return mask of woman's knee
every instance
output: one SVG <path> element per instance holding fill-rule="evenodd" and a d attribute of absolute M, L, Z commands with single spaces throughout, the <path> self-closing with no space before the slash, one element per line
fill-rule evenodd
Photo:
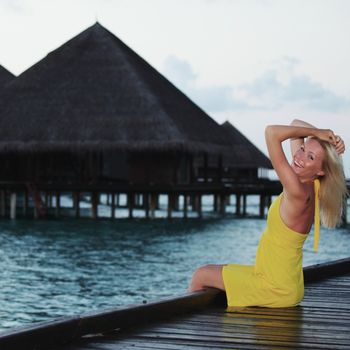
<path fill-rule="evenodd" d="M 193 283 L 199 284 L 203 286 L 205 286 L 220 287 L 220 289 L 223 285 L 221 273 L 222 273 L 222 265 L 218 265 L 208 264 L 209 265 L 205 265 L 198 268 L 194 271 L 192 279 Z"/>
<path fill-rule="evenodd" d="M 194 270 L 194 271 L 192 275 L 192 283 L 197 283 L 201 280 L 202 280 L 204 273 L 205 275 L 206 266 L 201 266 Z"/>
<path fill-rule="evenodd" d="M 212 265 L 203 265 L 196 269 L 193 274 L 193 278 L 197 279 L 201 279 L 206 276 L 205 275 L 209 273 L 210 270 Z"/>

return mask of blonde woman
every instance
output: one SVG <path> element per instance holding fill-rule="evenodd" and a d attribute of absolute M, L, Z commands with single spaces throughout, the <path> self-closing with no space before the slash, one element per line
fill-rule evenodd
<path fill-rule="evenodd" d="M 317 250 L 318 245 L 320 214 L 322 223 L 326 227 L 334 227 L 341 221 L 343 206 L 346 195 L 346 184 L 340 155 L 345 151 L 344 141 L 331 130 L 327 129 L 319 129 L 305 122 L 295 119 L 289 126 L 275 125 L 266 127 L 265 134 L 267 147 L 272 164 L 283 186 L 283 191 L 273 203 L 269 209 L 266 227 L 261 237 L 257 251 L 255 266 L 234 264 L 222 265 L 207 265 L 196 270 L 193 276 L 189 291 L 195 291 L 207 287 L 215 287 L 226 291 L 228 306 L 248 306 L 287 307 L 296 305 L 302 300 L 304 293 L 304 286 L 302 266 L 302 248 L 313 223 L 315 232 L 314 249 Z M 287 160 L 282 147 L 282 141 L 290 140 L 292 154 L 293 158 L 291 164 Z"/>

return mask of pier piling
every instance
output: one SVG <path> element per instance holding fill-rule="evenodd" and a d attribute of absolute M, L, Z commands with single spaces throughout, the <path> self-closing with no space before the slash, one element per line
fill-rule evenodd
<path fill-rule="evenodd" d="M 16 192 L 12 192 L 10 198 L 10 218 L 12 219 L 16 219 L 16 210 L 17 200 L 17 196 Z"/>

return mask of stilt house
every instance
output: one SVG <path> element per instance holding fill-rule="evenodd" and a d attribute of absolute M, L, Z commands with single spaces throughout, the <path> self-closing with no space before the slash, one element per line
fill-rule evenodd
<path fill-rule="evenodd" d="M 227 121 L 220 126 L 224 129 L 231 144 L 231 154 L 225 157 L 225 167 L 223 173 L 223 177 L 229 181 L 238 182 L 254 183 L 260 178 L 267 178 L 268 176 L 267 170 L 272 169 L 271 160 L 267 157 L 252 143 L 228 121 Z"/>
<path fill-rule="evenodd" d="M 96 23 L 57 49 L 7 84 L 0 95 L 0 181 L 60 184 L 68 183 L 85 184 L 189 184 L 200 180 L 221 181 L 224 169 L 229 169 L 224 176 L 248 179 L 254 178 L 258 168 L 269 168 L 270 164 L 262 154 L 231 125 L 229 132 L 219 125 L 162 75 L 108 30 Z"/>

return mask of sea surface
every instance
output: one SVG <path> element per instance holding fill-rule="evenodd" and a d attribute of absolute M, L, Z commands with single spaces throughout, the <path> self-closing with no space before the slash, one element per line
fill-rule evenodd
<path fill-rule="evenodd" d="M 0 220 L 0 331 L 40 321 L 51 320 L 59 317 L 130 304 L 136 304 L 185 293 L 194 269 L 198 266 L 210 263 L 224 264 L 228 262 L 247 264 L 253 264 L 259 238 L 265 226 L 265 220 L 254 217 L 242 218 L 235 217 L 229 213 L 234 211 L 234 207 L 228 207 L 228 215 L 223 218 L 217 217 L 211 213 L 212 207 L 209 199 L 204 203 L 202 220 L 194 216 L 186 220 L 178 218 L 166 219 L 165 203 L 161 201 L 162 208 L 156 213 L 157 219 L 149 220 L 138 218 L 131 220 L 121 218 L 113 221 L 106 218 L 95 221 L 90 219 L 30 220 Z M 322 229 L 318 254 L 312 251 L 313 235 L 308 238 L 304 247 L 304 266 L 344 258 L 350 256 L 350 225 L 334 230 Z M 248 212 L 257 214 L 258 210 L 257 199 L 248 201 Z M 99 209 L 100 215 L 108 216 L 110 212 L 108 207 L 102 204 Z M 119 216 L 127 216 L 127 212 L 118 211 Z M 174 215 L 181 217 L 180 211 Z"/>

